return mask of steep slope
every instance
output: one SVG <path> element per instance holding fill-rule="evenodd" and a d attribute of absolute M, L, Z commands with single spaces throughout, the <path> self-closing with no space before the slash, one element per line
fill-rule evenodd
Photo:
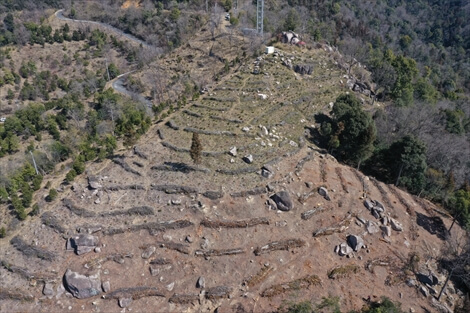
<path fill-rule="evenodd" d="M 118 305 L 134 311 L 182 312 L 245 311 L 265 312 L 275 310 L 285 301 L 318 300 L 324 297 L 340 296 L 342 310 L 360 309 L 368 297 L 373 300 L 386 296 L 403 303 L 403 309 L 438 311 L 432 304 L 432 295 L 425 297 L 420 291 L 419 274 L 433 272 L 438 280 L 429 290 L 439 292 L 446 277 L 433 266 L 451 221 L 432 204 L 409 195 L 393 186 L 383 184 L 339 163 L 311 142 L 306 130 L 314 127 L 314 114 L 326 111 L 340 92 L 349 92 L 348 78 L 338 67 L 328 46 L 306 51 L 279 45 L 279 51 L 242 65 L 238 71 L 211 88 L 205 96 L 151 128 L 131 151 L 122 150 L 112 161 L 92 164 L 74 184 L 60 190 L 60 199 L 50 205 L 44 205 L 40 217 L 26 220 L 8 239 L 0 242 L 2 253 L 1 280 L 8 289 L 0 289 L 1 311 L 118 311 Z M 193 165 L 189 153 L 192 132 L 199 132 L 203 148 L 201 165 Z M 364 241 L 364 248 L 353 252 L 344 244 L 359 235 Z M 313 75 L 299 75 L 289 65 L 313 66 Z M 451 307 L 459 296 L 457 289 L 452 288 L 443 299 Z M 347 256 L 338 255 L 336 246 L 341 245 Z M 256 65 L 262 74 L 252 74 Z M 372 211 L 366 207 L 375 200 Z"/>

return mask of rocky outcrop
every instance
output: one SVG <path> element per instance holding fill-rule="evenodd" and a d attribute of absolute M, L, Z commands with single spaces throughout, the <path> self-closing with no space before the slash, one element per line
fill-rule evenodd
<path fill-rule="evenodd" d="M 73 271 L 68 269 L 65 274 L 64 280 L 66 289 L 70 291 L 75 298 L 82 299 L 89 298 L 97 295 L 101 293 L 101 283 L 99 271 L 95 274 L 87 276 Z"/>
<path fill-rule="evenodd" d="M 74 250 L 77 255 L 81 255 L 92 251 L 96 248 L 99 243 L 99 241 L 98 237 L 88 234 L 80 234 L 72 237 L 68 239 L 67 244 L 67 250 Z"/>
<path fill-rule="evenodd" d="M 305 64 L 303 65 L 298 64 L 294 66 L 294 71 L 302 75 L 311 75 L 313 72 L 313 65 L 307 65 Z"/>
<path fill-rule="evenodd" d="M 290 197 L 289 193 L 286 191 L 281 191 L 269 197 L 274 201 L 278 210 L 285 211 L 290 211 L 293 207 L 293 202 Z"/>

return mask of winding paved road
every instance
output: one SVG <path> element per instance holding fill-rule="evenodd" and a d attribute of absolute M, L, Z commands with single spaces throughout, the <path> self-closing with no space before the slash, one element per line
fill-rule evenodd
<path fill-rule="evenodd" d="M 125 37 L 130 40 L 135 42 L 146 48 L 156 48 L 153 46 L 148 44 L 134 36 L 123 32 L 123 31 L 110 25 L 99 22 L 86 20 L 80 20 L 72 19 L 68 18 L 63 15 L 63 8 L 54 13 L 55 17 L 61 20 L 66 21 L 78 23 L 85 23 L 98 25 L 102 27 L 106 28 L 120 35 Z M 134 72 L 136 70 L 124 73 L 118 76 L 114 79 L 108 82 L 114 90 L 118 92 L 126 95 L 133 99 L 135 98 L 150 108 L 151 108 L 153 103 L 140 94 L 134 93 L 128 90 L 124 86 L 124 77 Z"/>
<path fill-rule="evenodd" d="M 67 21 L 79 23 L 84 23 L 98 25 L 106 28 L 120 35 L 125 37 L 130 40 L 138 43 L 144 47 L 147 48 L 156 48 L 155 46 L 148 44 L 145 42 L 132 35 L 126 33 L 119 29 L 108 24 L 103 23 L 94 21 L 84 20 L 80 20 L 72 19 L 68 18 L 63 15 L 63 9 L 61 9 L 57 11 L 53 14 L 59 19 L 65 21 Z"/>

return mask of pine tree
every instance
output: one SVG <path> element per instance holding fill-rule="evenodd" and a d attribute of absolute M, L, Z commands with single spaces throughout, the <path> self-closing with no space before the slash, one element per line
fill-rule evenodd
<path fill-rule="evenodd" d="M 190 155 L 195 164 L 199 164 L 201 161 L 202 146 L 200 141 L 198 133 L 195 133 L 194 131 L 192 138 L 192 142 L 190 150 Z"/>

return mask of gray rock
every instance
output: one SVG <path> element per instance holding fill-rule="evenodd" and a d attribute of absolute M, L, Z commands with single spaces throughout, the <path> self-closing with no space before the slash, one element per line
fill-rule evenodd
<path fill-rule="evenodd" d="M 353 250 L 357 252 L 358 251 L 365 246 L 363 239 L 361 237 L 354 235 L 350 235 L 347 237 L 347 241 L 349 245 Z"/>
<path fill-rule="evenodd" d="M 193 242 L 193 239 L 191 235 L 187 235 L 185 239 L 186 242 L 191 243 Z"/>
<path fill-rule="evenodd" d="M 329 201 L 330 200 L 331 200 L 328 193 L 327 189 L 324 187 L 320 187 L 318 190 L 319 194 L 325 198 L 325 199 Z"/>
<path fill-rule="evenodd" d="M 147 259 L 151 257 L 154 253 L 156 251 L 156 247 L 154 246 L 150 246 L 146 248 L 143 252 L 141 256 L 143 259 Z"/>
<path fill-rule="evenodd" d="M 253 157 L 250 153 L 248 156 L 247 154 L 244 158 L 243 156 L 243 161 L 249 164 L 251 164 L 253 161 Z"/>
<path fill-rule="evenodd" d="M 205 278 L 201 276 L 202 277 L 199 277 L 197 281 L 196 286 L 198 288 L 204 289 L 205 287 Z"/>
<path fill-rule="evenodd" d="M 409 287 L 413 287 L 416 286 L 417 283 L 416 280 L 409 278 L 411 279 L 407 279 L 406 281 L 406 283 Z"/>
<path fill-rule="evenodd" d="M 311 75 L 313 71 L 313 65 L 308 65 L 306 64 L 302 65 L 298 64 L 294 66 L 294 71 L 302 75 Z"/>
<path fill-rule="evenodd" d="M 68 240 L 67 245 L 67 250 L 72 250 L 73 248 L 78 255 L 79 255 L 87 253 L 93 251 L 94 248 L 99 244 L 99 240 L 98 237 L 88 234 L 80 234 L 72 237 Z"/>
<path fill-rule="evenodd" d="M 423 272 L 416 274 L 417 280 L 422 283 L 427 285 L 432 286 L 437 285 L 439 282 L 438 278 L 434 275 L 431 273 L 421 273 Z"/>
<path fill-rule="evenodd" d="M 356 219 L 362 224 L 366 224 L 367 221 L 363 218 L 359 216 L 356 216 Z"/>
<path fill-rule="evenodd" d="M 101 293 L 101 285 L 100 276 L 99 272 L 88 276 L 80 274 L 69 269 L 65 272 L 65 287 L 71 292 L 74 297 L 81 299 L 92 297 L 97 295 Z"/>
<path fill-rule="evenodd" d="M 379 230 L 378 226 L 375 222 L 371 221 L 367 221 L 366 225 L 366 229 L 369 234 L 371 234 L 379 232 Z"/>
<path fill-rule="evenodd" d="M 271 178 L 274 174 L 275 173 L 272 167 L 268 165 L 264 165 L 261 170 L 261 175 L 266 178 Z"/>
<path fill-rule="evenodd" d="M 158 267 L 152 267 L 151 265 L 150 270 L 151 276 L 156 276 L 160 273 L 161 269 Z"/>
<path fill-rule="evenodd" d="M 121 308 L 125 308 L 129 306 L 132 302 L 134 300 L 130 297 L 123 297 L 118 299 L 118 303 Z"/>
<path fill-rule="evenodd" d="M 51 283 L 47 282 L 44 285 L 43 291 L 42 291 L 45 296 L 49 298 L 52 298 L 54 295 L 54 287 Z"/>
<path fill-rule="evenodd" d="M 392 230 L 390 226 L 380 226 L 380 228 L 385 236 L 386 236 L 390 237 L 392 233 Z"/>
<path fill-rule="evenodd" d="M 396 220 L 392 218 L 391 217 L 390 222 L 391 226 L 393 230 L 398 231 L 403 231 L 403 225 L 399 222 Z"/>
<path fill-rule="evenodd" d="M 107 293 L 111 290 L 110 283 L 109 281 L 104 281 L 102 284 L 102 290 L 106 293 Z"/>
<path fill-rule="evenodd" d="M 175 283 L 176 282 L 173 282 L 169 284 L 166 286 L 166 288 L 168 291 L 172 291 L 174 289 Z"/>
<path fill-rule="evenodd" d="M 375 200 L 375 207 L 379 209 L 380 212 L 385 212 L 385 207 L 382 203 L 377 200 Z"/>
<path fill-rule="evenodd" d="M 374 208 L 374 206 L 373 202 L 369 201 L 371 200 L 365 199 L 364 202 L 365 207 L 370 211 Z"/>
<path fill-rule="evenodd" d="M 102 188 L 102 185 L 100 183 L 98 178 L 94 176 L 89 176 L 88 179 L 89 188 L 91 189 L 95 189 Z"/>
<path fill-rule="evenodd" d="M 270 197 L 275 203 L 278 210 L 285 211 L 290 211 L 293 207 L 293 202 L 290 197 L 289 193 L 286 191 L 280 191 Z"/>
<path fill-rule="evenodd" d="M 351 247 L 346 243 L 343 243 L 339 245 L 339 253 L 337 253 L 341 256 L 346 256 L 350 255 L 353 251 Z"/>
<path fill-rule="evenodd" d="M 419 289 L 422 294 L 426 297 L 428 297 L 429 293 L 427 288 L 425 286 L 421 286 Z"/>
<path fill-rule="evenodd" d="M 381 217 L 379 213 L 376 209 L 375 206 L 371 211 L 372 215 L 377 219 L 381 219 L 379 218 Z"/>

